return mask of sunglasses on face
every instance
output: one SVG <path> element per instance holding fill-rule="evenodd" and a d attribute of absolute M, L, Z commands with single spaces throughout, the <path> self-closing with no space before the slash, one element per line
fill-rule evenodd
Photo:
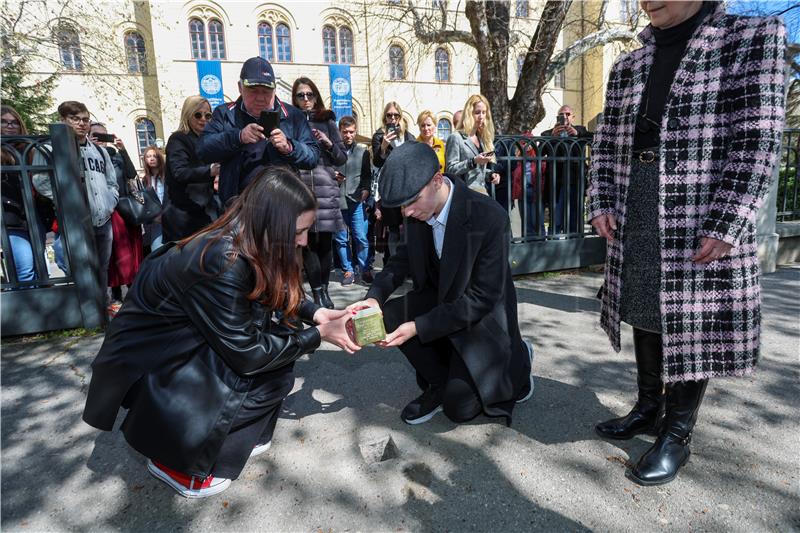
<path fill-rule="evenodd" d="M 315 99 L 315 96 L 313 92 L 300 92 L 295 94 L 295 97 L 299 100 L 310 100 Z"/>
<path fill-rule="evenodd" d="M 18 127 L 20 126 L 20 122 L 16 120 L 10 120 L 0 119 L 0 123 L 2 126 L 11 127 Z"/>
<path fill-rule="evenodd" d="M 398 113 L 386 113 L 385 117 L 390 119 L 393 118 L 399 118 L 402 116 Z"/>
<path fill-rule="evenodd" d="M 205 112 L 207 113 L 199 112 L 195 112 L 193 115 L 196 120 L 200 120 L 204 118 L 206 121 L 211 120 L 211 119 L 213 115 L 211 113 Z"/>

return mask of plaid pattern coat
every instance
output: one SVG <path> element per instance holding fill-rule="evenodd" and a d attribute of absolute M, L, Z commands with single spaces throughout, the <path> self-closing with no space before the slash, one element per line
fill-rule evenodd
<path fill-rule="evenodd" d="M 664 350 L 662 377 L 665 382 L 686 381 L 721 376 L 739 376 L 751 373 L 758 359 L 760 328 L 760 294 L 756 234 L 756 212 L 769 187 L 780 144 L 784 118 L 784 76 L 785 28 L 779 19 L 726 15 L 721 3 L 694 33 L 678 68 L 662 118 L 659 157 L 659 225 L 661 249 L 661 274 L 660 301 Z M 619 58 L 610 72 L 603 120 L 595 135 L 590 180 L 590 219 L 602 214 L 615 214 L 618 228 L 615 239 L 608 243 L 604 285 L 601 291 L 601 324 L 616 351 L 620 350 L 620 300 L 626 216 L 626 194 L 629 182 L 635 121 L 656 48 L 650 25 L 639 36 L 645 46 Z M 729 255 L 705 265 L 692 262 L 701 237 L 715 238 L 734 245 Z"/>

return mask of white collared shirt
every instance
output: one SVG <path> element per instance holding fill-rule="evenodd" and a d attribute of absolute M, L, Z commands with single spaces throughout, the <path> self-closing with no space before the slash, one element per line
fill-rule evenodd
<path fill-rule="evenodd" d="M 436 254 L 441 259 L 446 226 L 448 216 L 453 196 L 454 189 L 454 185 L 447 177 L 443 176 L 449 187 L 449 194 L 446 202 L 438 216 L 434 216 L 426 221 L 432 228 L 433 237 Z"/>

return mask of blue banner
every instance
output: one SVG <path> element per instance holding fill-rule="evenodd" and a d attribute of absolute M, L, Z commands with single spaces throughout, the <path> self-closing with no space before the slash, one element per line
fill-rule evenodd
<path fill-rule="evenodd" d="M 224 97 L 221 70 L 221 62 L 217 60 L 196 60 L 199 90 L 199 94 L 209 100 L 212 109 L 224 103 Z"/>
<path fill-rule="evenodd" d="M 352 106 L 352 92 L 350 72 L 350 65 L 331 64 L 329 67 L 330 89 L 331 95 L 331 109 L 335 113 L 337 121 L 343 116 L 352 115 L 353 111 Z"/>

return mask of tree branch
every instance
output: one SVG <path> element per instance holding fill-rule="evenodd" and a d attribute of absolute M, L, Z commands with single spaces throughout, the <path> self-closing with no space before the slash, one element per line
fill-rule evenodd
<path fill-rule="evenodd" d="M 472 46 L 476 46 L 475 40 L 470 32 L 453 29 L 446 29 L 447 16 L 445 7 L 441 7 L 442 15 L 442 21 L 439 29 L 432 29 L 431 26 L 420 13 L 418 8 L 414 0 L 408 0 L 407 4 L 410 12 L 413 18 L 413 28 L 417 39 L 424 44 L 436 44 L 452 42 L 461 42 Z"/>
<path fill-rule="evenodd" d="M 552 58 L 546 70 L 545 79 L 549 81 L 572 60 L 584 54 L 595 47 L 614 42 L 629 42 L 637 38 L 637 32 L 627 27 L 613 27 L 592 33 L 576 41 Z"/>

